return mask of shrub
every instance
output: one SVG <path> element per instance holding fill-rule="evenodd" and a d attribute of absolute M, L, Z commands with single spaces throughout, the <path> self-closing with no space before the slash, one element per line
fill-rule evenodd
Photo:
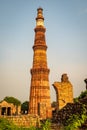
<path fill-rule="evenodd" d="M 64 127 L 64 130 L 75 130 L 80 127 L 83 126 L 81 125 L 85 123 L 83 122 L 85 122 L 87 118 L 85 105 L 83 105 L 81 115 L 80 114 L 76 115 L 74 114 L 68 119 L 66 123 L 68 124 Z"/>
<path fill-rule="evenodd" d="M 46 120 L 46 122 L 42 124 L 42 129 L 40 130 L 51 130 L 50 126 L 51 128 L 51 124 L 50 120 Z"/>
<path fill-rule="evenodd" d="M 81 99 L 87 96 L 87 90 L 84 91 L 83 90 L 78 98 Z"/>
<path fill-rule="evenodd" d="M 10 123 L 7 119 L 3 118 L 0 118 L 0 130 L 16 130 L 16 126 L 11 122 Z"/>

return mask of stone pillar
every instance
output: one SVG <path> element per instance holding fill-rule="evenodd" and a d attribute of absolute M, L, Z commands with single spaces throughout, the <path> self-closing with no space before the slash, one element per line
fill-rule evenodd
<path fill-rule="evenodd" d="M 7 115 L 8 108 L 6 107 L 5 114 L 7 117 L 8 113 Z"/>

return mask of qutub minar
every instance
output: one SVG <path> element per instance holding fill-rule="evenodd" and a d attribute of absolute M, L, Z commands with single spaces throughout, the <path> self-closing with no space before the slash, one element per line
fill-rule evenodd
<path fill-rule="evenodd" d="M 39 8 L 37 9 L 36 26 L 34 30 L 35 32 L 35 37 L 33 49 L 34 53 L 33 58 L 33 65 L 31 71 L 30 69 L 31 75 L 31 81 L 30 92 L 29 109 L 29 113 L 34 115 L 38 115 L 42 118 L 44 119 L 49 118 L 53 117 L 52 116 L 51 100 L 50 95 L 49 77 L 49 73 L 50 71 L 47 65 L 47 54 L 46 56 L 47 47 L 45 37 L 46 27 L 45 29 L 44 25 L 43 9 Z M 65 72 L 61 77 L 61 82 L 55 82 L 52 84 L 56 92 L 56 101 L 57 103 L 56 110 L 58 110 L 62 108 L 68 103 L 72 103 L 73 101 L 73 87 L 71 83 L 68 78 L 67 74 Z"/>
<path fill-rule="evenodd" d="M 50 71 L 47 65 L 47 54 L 46 56 L 47 47 L 45 37 L 46 27 L 45 29 L 44 24 L 43 10 L 42 8 L 38 8 L 37 10 L 36 25 L 35 30 L 34 28 L 35 34 L 35 36 L 33 49 L 34 53 L 33 58 L 33 63 L 31 71 L 30 69 L 31 75 L 31 81 L 30 92 L 29 109 L 29 113 L 34 115 L 38 115 L 43 118 L 50 118 L 52 114 L 51 105 L 50 93 L 49 80 L 49 73 Z"/>

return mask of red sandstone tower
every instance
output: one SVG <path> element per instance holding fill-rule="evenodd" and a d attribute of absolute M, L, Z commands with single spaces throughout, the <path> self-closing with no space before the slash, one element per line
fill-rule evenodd
<path fill-rule="evenodd" d="M 51 116 L 51 108 L 50 95 L 49 78 L 49 73 L 50 71 L 47 66 L 47 57 L 46 53 L 47 47 L 45 39 L 45 35 L 46 27 L 45 29 L 44 24 L 43 10 L 42 8 L 38 8 L 37 10 L 36 25 L 35 30 L 34 28 L 35 33 L 35 37 L 33 49 L 34 53 L 33 58 L 33 65 L 31 71 L 30 69 L 31 75 L 31 80 L 30 95 L 29 112 L 31 114 L 38 115 L 43 118 L 50 118 Z"/>

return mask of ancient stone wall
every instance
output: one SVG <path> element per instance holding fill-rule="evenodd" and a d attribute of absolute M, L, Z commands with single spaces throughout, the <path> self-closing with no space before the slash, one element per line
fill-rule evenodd
<path fill-rule="evenodd" d="M 21 111 L 21 106 L 19 106 L 21 105 L 17 106 L 12 103 L 9 103 L 3 100 L 4 101 L 0 102 L 0 115 L 9 115 L 7 116 L 12 115 L 19 115 Z"/>
<path fill-rule="evenodd" d="M 25 127 L 29 128 L 31 126 L 36 126 L 40 124 L 40 120 L 38 116 L 28 115 L 22 115 L 18 116 L 4 116 L 4 118 L 6 118 L 10 121 L 11 121 L 16 125 L 20 127 Z"/>

